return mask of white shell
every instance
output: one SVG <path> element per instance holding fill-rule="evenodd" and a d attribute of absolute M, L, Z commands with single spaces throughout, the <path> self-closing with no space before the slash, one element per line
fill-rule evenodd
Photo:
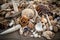
<path fill-rule="evenodd" d="M 35 35 L 34 33 L 34 37 L 38 37 L 38 36 L 37 32 Z"/>
<path fill-rule="evenodd" d="M 9 26 L 12 26 L 14 24 L 14 20 L 11 20 L 10 24 L 9 22 Z"/>
<path fill-rule="evenodd" d="M 51 39 L 51 37 L 52 37 L 56 34 L 52 34 L 54 33 L 50 31 L 47 31 L 43 32 L 42 36 L 46 37 L 47 39 Z"/>
<path fill-rule="evenodd" d="M 35 27 L 36 31 L 43 31 L 42 24 L 41 22 L 40 22 L 36 24 Z"/>
<path fill-rule="evenodd" d="M 34 11 L 32 9 L 28 8 L 24 9 L 22 12 L 22 16 L 25 15 L 29 18 L 32 18 L 34 15 Z"/>
<path fill-rule="evenodd" d="M 23 28 L 21 27 L 19 33 L 20 31 L 21 36 L 23 33 Z"/>
<path fill-rule="evenodd" d="M 54 27 L 50 26 L 50 30 L 53 30 L 53 28 Z"/>
<path fill-rule="evenodd" d="M 11 27 L 13 28 L 8 29 L 5 31 L 4 31 L 1 33 L 0 34 L 1 35 L 13 32 L 21 28 L 21 25 L 18 24 L 18 25 Z"/>
<path fill-rule="evenodd" d="M 44 24 L 43 30 L 46 30 L 47 28 Z"/>
<path fill-rule="evenodd" d="M 5 9 L 9 7 L 9 5 L 10 4 L 6 3 L 2 5 L 1 4 L 1 9 Z"/>

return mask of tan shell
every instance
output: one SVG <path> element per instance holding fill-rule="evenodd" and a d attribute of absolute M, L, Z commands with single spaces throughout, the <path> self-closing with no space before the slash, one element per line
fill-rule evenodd
<path fill-rule="evenodd" d="M 48 39 L 49 39 L 53 38 L 55 34 L 53 32 L 49 31 L 45 31 L 44 33 L 43 31 L 43 36 L 47 38 Z"/>
<path fill-rule="evenodd" d="M 29 22 L 28 26 L 31 30 L 32 29 L 34 28 L 34 24 L 31 22 Z"/>
<path fill-rule="evenodd" d="M 47 19 L 45 17 L 44 19 L 44 15 L 43 17 L 42 15 L 41 22 L 46 23 L 47 23 Z"/>
<path fill-rule="evenodd" d="M 33 18 L 34 14 L 34 11 L 31 9 L 27 8 L 22 11 L 22 16 L 25 15 L 29 18 Z"/>
<path fill-rule="evenodd" d="M 57 22 L 53 20 L 51 20 L 51 24 L 54 26 L 55 26 Z"/>
<path fill-rule="evenodd" d="M 51 16 L 48 17 L 50 18 L 48 19 L 53 20 L 53 17 Z"/>
<path fill-rule="evenodd" d="M 58 27 L 54 26 L 53 29 L 54 32 L 58 32 Z"/>

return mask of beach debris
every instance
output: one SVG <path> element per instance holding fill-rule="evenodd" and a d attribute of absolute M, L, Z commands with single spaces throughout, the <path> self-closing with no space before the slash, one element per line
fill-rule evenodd
<path fill-rule="evenodd" d="M 33 18 L 34 16 L 34 11 L 31 9 L 29 8 L 27 8 L 22 11 L 22 16 L 25 15 L 29 18 Z M 28 11 L 28 12 L 27 13 L 27 11 Z"/>
<path fill-rule="evenodd" d="M 23 36 L 24 34 L 25 37 L 28 36 L 37 38 L 38 36 L 38 38 L 43 37 L 47 38 L 48 39 L 52 39 L 57 31 L 58 33 L 60 29 L 60 2 L 59 4 L 60 1 L 58 0 L 0 0 L 0 29 L 2 30 L 6 30 L 0 33 L 0 35 L 2 35 L 7 34 L 13 32 L 17 30 L 19 30 L 19 34 Z"/>
<path fill-rule="evenodd" d="M 13 5 L 14 11 L 17 12 L 18 12 L 18 6 L 16 2 L 14 1 L 16 0 L 11 0 Z"/>
<path fill-rule="evenodd" d="M 47 37 L 45 38 L 50 39 L 54 37 L 56 35 L 52 32 L 50 31 L 47 31 L 43 32 L 42 36 Z"/>
<path fill-rule="evenodd" d="M 41 22 L 40 22 L 36 24 L 35 27 L 36 31 L 39 31 L 37 32 L 42 31 L 43 31 L 42 24 Z"/>
<path fill-rule="evenodd" d="M 24 15 L 20 18 L 19 24 L 20 23 L 22 27 L 23 25 L 23 27 L 27 25 L 29 22 L 29 18 Z"/>
<path fill-rule="evenodd" d="M 19 25 L 14 26 L 11 28 L 4 31 L 0 33 L 0 35 L 2 35 L 13 32 L 21 28 L 21 25 L 17 24 Z"/>
<path fill-rule="evenodd" d="M 31 30 L 32 29 L 34 28 L 34 24 L 31 22 L 29 22 L 28 26 Z"/>

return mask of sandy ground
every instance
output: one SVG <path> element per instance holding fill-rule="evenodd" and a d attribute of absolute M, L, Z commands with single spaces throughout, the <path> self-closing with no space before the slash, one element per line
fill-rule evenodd
<path fill-rule="evenodd" d="M 35 38 L 27 37 L 19 35 L 19 33 L 20 32 L 16 31 L 9 34 L 3 35 L 0 36 L 0 40 L 47 40 L 47 39 L 43 37 L 39 38 Z M 60 30 L 59 33 L 58 31 L 53 39 L 50 40 L 60 40 Z"/>

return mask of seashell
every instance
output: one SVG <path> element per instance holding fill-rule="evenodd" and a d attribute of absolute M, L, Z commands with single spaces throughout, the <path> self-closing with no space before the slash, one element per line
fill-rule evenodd
<path fill-rule="evenodd" d="M 31 22 L 29 22 L 28 26 L 31 30 L 32 29 L 34 28 L 34 24 Z"/>
<path fill-rule="evenodd" d="M 53 20 L 50 21 L 53 26 L 55 26 L 57 23 L 57 21 Z"/>
<path fill-rule="evenodd" d="M 28 30 L 25 34 L 24 32 L 24 36 L 27 36 L 29 32 Z"/>
<path fill-rule="evenodd" d="M 34 36 L 35 38 L 39 37 L 38 33 L 34 34 Z"/>
<path fill-rule="evenodd" d="M 11 26 L 15 23 L 14 20 L 11 20 L 10 24 L 9 22 L 9 26 Z"/>
<path fill-rule="evenodd" d="M 7 15 L 6 13 L 5 18 L 7 18 L 11 16 L 13 14 L 11 12 L 7 12 Z"/>
<path fill-rule="evenodd" d="M 24 26 L 28 25 L 29 22 L 29 18 L 24 15 L 24 16 L 21 17 L 19 23 L 22 25 L 20 26 Z"/>
<path fill-rule="evenodd" d="M 33 0 L 37 2 L 42 2 L 42 0 Z"/>
<path fill-rule="evenodd" d="M 51 31 L 52 29 L 52 25 L 50 20 L 49 19 L 48 15 L 46 13 L 46 17 L 48 21 Z"/>
<path fill-rule="evenodd" d="M 19 32 L 21 36 L 23 33 L 23 28 L 21 27 Z"/>
<path fill-rule="evenodd" d="M 49 29 L 52 30 L 53 30 L 53 26 L 50 26 Z"/>
<path fill-rule="evenodd" d="M 39 31 L 37 32 L 42 31 L 43 31 L 42 24 L 41 22 L 40 22 L 36 24 L 35 27 L 36 31 Z"/>
<path fill-rule="evenodd" d="M 11 0 L 13 5 L 14 11 L 17 12 L 18 12 L 18 6 L 16 2 L 14 1 L 16 0 Z"/>
<path fill-rule="evenodd" d="M 46 27 L 46 29 L 49 30 L 49 26 L 47 22 Z"/>
<path fill-rule="evenodd" d="M 48 19 L 44 18 L 44 16 L 42 16 L 41 21 L 43 23 L 47 23 L 47 20 Z"/>
<path fill-rule="evenodd" d="M 56 26 L 54 26 L 53 29 L 54 32 L 58 32 L 58 27 Z"/>
<path fill-rule="evenodd" d="M 13 32 L 21 28 L 21 25 L 17 24 L 19 25 L 14 26 L 11 28 L 4 31 L 0 33 L 0 35 L 2 35 Z"/>
<path fill-rule="evenodd" d="M 45 38 L 49 39 L 53 38 L 55 34 L 53 32 L 49 31 L 44 31 L 46 32 L 43 32 L 42 36 L 47 37 Z"/>
<path fill-rule="evenodd" d="M 59 28 L 57 29 L 60 29 L 60 25 L 59 24 L 55 25 Z"/>
<path fill-rule="evenodd" d="M 25 15 L 29 18 L 33 18 L 34 16 L 34 11 L 31 9 L 27 8 L 22 11 L 22 16 Z M 27 11 L 28 11 L 28 12 L 27 13 Z"/>
<path fill-rule="evenodd" d="M 9 7 L 9 5 L 10 4 L 6 3 L 2 5 L 1 4 L 1 9 L 5 9 Z"/>
<path fill-rule="evenodd" d="M 44 24 L 43 29 L 44 30 L 48 29 L 47 28 Z"/>
<path fill-rule="evenodd" d="M 48 19 L 53 20 L 53 17 L 51 16 L 48 17 L 50 18 Z"/>

